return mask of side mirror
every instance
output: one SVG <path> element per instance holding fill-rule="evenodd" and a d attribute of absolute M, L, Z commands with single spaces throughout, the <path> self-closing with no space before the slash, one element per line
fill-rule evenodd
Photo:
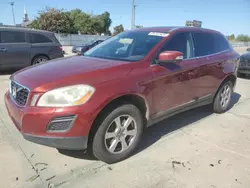
<path fill-rule="evenodd" d="M 158 61 L 161 63 L 175 63 L 179 62 L 183 60 L 183 53 L 178 51 L 166 51 L 162 52 L 159 54 Z"/>
<path fill-rule="evenodd" d="M 250 52 L 250 48 L 247 48 L 247 51 Z"/>

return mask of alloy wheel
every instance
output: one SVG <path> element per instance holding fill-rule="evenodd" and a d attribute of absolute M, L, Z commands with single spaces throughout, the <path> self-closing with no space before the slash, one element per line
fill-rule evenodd
<path fill-rule="evenodd" d="M 222 90 L 221 94 L 220 95 L 220 103 L 221 107 L 225 108 L 226 107 L 228 106 L 230 101 L 232 92 L 230 87 L 229 85 L 225 85 Z"/>
<path fill-rule="evenodd" d="M 136 122 L 132 116 L 128 115 L 121 115 L 113 120 L 106 131 L 104 139 L 106 148 L 110 153 L 115 154 L 123 153 L 125 151 L 132 145 L 137 135 L 137 126 Z"/>
<path fill-rule="evenodd" d="M 47 59 L 43 58 L 38 58 L 34 63 L 34 64 L 38 64 L 47 62 Z"/>

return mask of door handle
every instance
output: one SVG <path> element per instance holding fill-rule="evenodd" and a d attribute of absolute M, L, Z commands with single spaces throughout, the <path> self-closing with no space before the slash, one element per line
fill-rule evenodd
<path fill-rule="evenodd" d="M 8 50 L 5 48 L 0 48 L 0 52 L 6 52 Z"/>

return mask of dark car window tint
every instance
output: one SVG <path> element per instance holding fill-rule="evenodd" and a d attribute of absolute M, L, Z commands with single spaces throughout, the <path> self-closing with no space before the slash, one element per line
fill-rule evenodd
<path fill-rule="evenodd" d="M 165 43 L 161 49 L 161 52 L 166 51 L 179 51 L 183 53 L 183 58 L 186 59 L 192 58 L 193 56 L 192 39 L 190 34 L 188 33 L 179 33 L 174 36 L 168 41 Z"/>
<path fill-rule="evenodd" d="M 218 34 L 217 34 L 212 35 L 214 36 L 215 44 L 216 52 L 219 52 L 224 51 L 229 49 L 229 44 L 227 40 L 223 36 Z"/>
<path fill-rule="evenodd" d="M 41 34 L 35 34 L 34 33 L 30 34 L 31 36 L 31 43 L 45 43 L 52 42 L 52 40 L 45 36 Z"/>
<path fill-rule="evenodd" d="M 8 31 L 2 31 L 1 33 L 1 37 L 2 43 L 22 43 L 26 42 L 25 38 L 25 34 L 24 32 Z"/>
<path fill-rule="evenodd" d="M 209 55 L 212 54 L 217 53 L 216 50 L 216 46 L 213 35 L 208 33 L 194 33 L 195 49 L 195 55 L 196 57 Z"/>

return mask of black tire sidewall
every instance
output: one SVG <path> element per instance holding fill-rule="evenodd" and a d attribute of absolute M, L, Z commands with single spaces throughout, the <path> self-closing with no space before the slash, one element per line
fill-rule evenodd
<path fill-rule="evenodd" d="M 214 102 L 214 111 L 217 113 L 223 113 L 228 110 L 229 106 L 230 107 L 232 95 L 233 93 L 233 85 L 231 81 L 227 81 L 229 82 L 225 82 L 220 88 L 216 95 Z M 220 96 L 223 90 L 223 89 L 226 85 L 230 85 L 229 86 L 231 90 L 231 96 L 229 101 L 226 107 L 222 107 L 220 103 Z"/>
<path fill-rule="evenodd" d="M 36 57 L 32 60 L 32 65 L 38 65 L 34 62 L 38 61 L 36 60 L 42 58 L 47 60 L 48 62 L 49 58 L 43 55 L 41 55 Z"/>
<path fill-rule="evenodd" d="M 109 114 L 107 115 L 101 123 L 93 139 L 92 149 L 95 156 L 97 158 L 107 163 L 111 164 L 125 159 L 128 158 L 137 147 L 141 138 L 143 131 L 143 119 L 141 114 L 137 107 L 131 104 L 126 104 L 121 106 L 120 106 L 115 109 Z M 133 117 L 136 122 L 137 126 L 137 135 L 134 141 L 130 147 L 125 151 L 123 153 L 117 154 L 113 154 L 109 152 L 106 148 L 105 143 L 105 134 L 111 122 L 120 115 L 129 115 Z"/>

